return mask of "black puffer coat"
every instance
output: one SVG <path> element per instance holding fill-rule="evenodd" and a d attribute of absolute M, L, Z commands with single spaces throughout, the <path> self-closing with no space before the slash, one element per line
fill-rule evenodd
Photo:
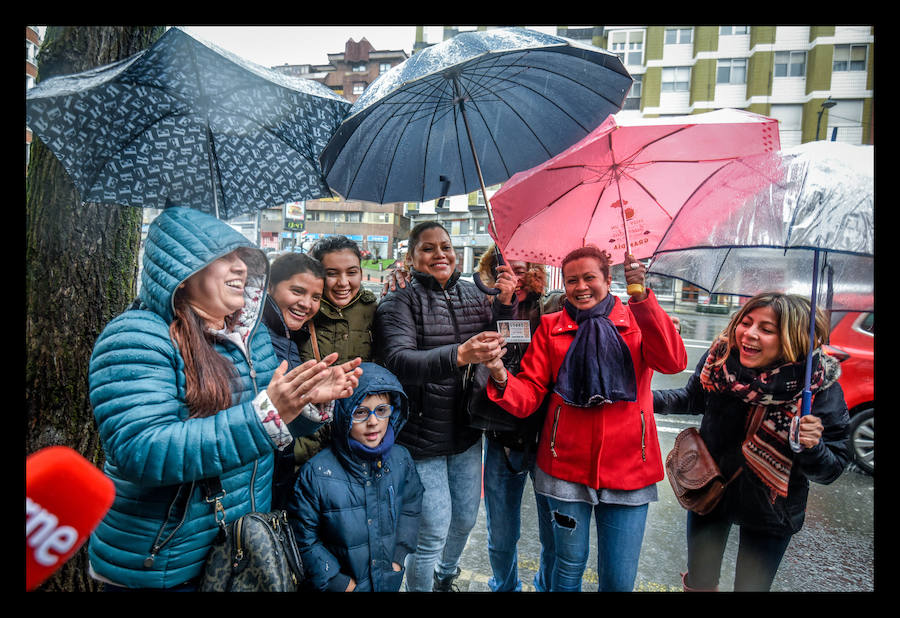
<path fill-rule="evenodd" d="M 815 393 L 810 412 L 821 419 L 824 429 L 821 441 L 814 447 L 795 454 L 789 480 L 787 498 L 777 497 L 773 504 L 768 487 L 747 467 L 727 489 L 722 500 L 709 516 L 721 514 L 734 523 L 755 529 L 768 530 L 775 534 L 793 534 L 800 530 L 804 521 L 810 480 L 822 484 L 829 484 L 839 477 L 849 462 L 850 456 L 848 429 L 849 416 L 840 383 L 835 382 L 828 387 Z M 725 477 L 729 478 L 745 461 L 740 447 L 746 436 L 750 405 L 730 394 L 705 391 L 701 385 L 699 375 L 709 353 L 705 353 L 684 388 L 653 391 L 655 414 L 703 414 L 699 432 Z"/>
<path fill-rule="evenodd" d="M 409 450 L 414 459 L 457 454 L 467 450 L 480 438 L 481 431 L 468 427 L 468 418 L 463 399 L 463 376 L 466 368 L 456 364 L 458 346 L 479 332 L 492 329 L 495 319 L 513 319 L 516 305 L 515 297 L 512 305 L 503 305 L 498 302 L 490 303 L 474 284 L 459 280 L 460 272 L 454 272 L 444 289 L 431 275 L 411 270 L 412 277 L 406 286 L 386 295 L 377 308 L 375 322 L 377 348 L 386 368 L 395 374 L 402 384 L 410 402 L 410 417 L 398 442 Z"/>

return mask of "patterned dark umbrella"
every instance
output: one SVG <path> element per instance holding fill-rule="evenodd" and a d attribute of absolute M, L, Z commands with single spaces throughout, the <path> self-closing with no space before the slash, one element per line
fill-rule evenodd
<path fill-rule="evenodd" d="M 331 195 L 318 163 L 320 154 L 351 104 L 317 82 L 287 76 L 254 64 L 176 28 L 171 28 L 149 48 L 122 61 L 77 74 L 46 79 L 27 92 L 26 123 L 58 157 L 86 201 L 159 208 L 172 204 L 194 208 L 227 219 L 268 206 Z"/>

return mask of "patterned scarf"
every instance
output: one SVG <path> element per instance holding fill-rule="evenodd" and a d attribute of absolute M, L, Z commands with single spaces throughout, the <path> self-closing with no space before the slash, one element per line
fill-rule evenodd
<path fill-rule="evenodd" d="M 554 390 L 568 404 L 579 407 L 593 407 L 617 401 L 636 401 L 636 380 L 632 357 L 629 349 L 608 316 L 615 303 L 615 296 L 609 293 L 606 298 L 590 309 L 581 312 L 566 300 L 563 308 L 576 321 L 578 328 L 558 373 Z"/>
<path fill-rule="evenodd" d="M 786 498 L 793 457 L 788 438 L 791 419 L 799 413 L 803 388 L 806 361 L 785 364 L 759 372 L 740 366 L 738 350 L 734 350 L 720 366 L 715 364 L 726 355 L 727 339 L 719 338 L 712 346 L 700 376 L 701 385 L 708 391 L 731 393 L 750 406 L 749 420 L 761 406 L 766 409 L 757 431 L 742 443 L 742 451 L 748 466 L 770 489 L 772 503 L 778 495 Z M 813 354 L 813 366 L 810 387 L 812 393 L 831 385 L 840 375 L 839 361 L 816 350 Z"/>

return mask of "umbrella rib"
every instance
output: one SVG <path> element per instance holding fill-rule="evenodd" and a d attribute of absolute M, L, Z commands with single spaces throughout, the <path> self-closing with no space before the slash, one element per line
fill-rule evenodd
<path fill-rule="evenodd" d="M 663 205 L 659 201 L 655 196 L 643 183 L 623 169 L 622 171 L 622 175 L 633 181 L 635 184 L 649 196 L 653 203 L 667 216 L 671 219 L 674 218 Z"/>
<path fill-rule="evenodd" d="M 567 74 L 556 73 L 542 67 L 535 66 L 530 64 L 520 63 L 528 54 L 528 52 L 520 52 L 514 61 L 503 66 L 508 67 L 515 67 L 521 69 L 521 71 L 530 70 L 539 71 L 553 75 L 569 81 L 578 87 L 586 89 L 618 108 L 621 102 L 612 101 L 604 92 L 596 90 L 591 83 L 585 83 L 578 80 Z M 528 89 L 555 105 L 555 102 L 534 89 L 512 82 L 514 84 Z M 510 81 L 502 76 L 490 76 L 494 79 L 500 79 L 504 81 Z M 497 57 L 495 65 L 503 58 Z M 560 108 L 566 115 L 571 116 Z M 587 132 L 589 129 L 582 126 Z M 572 119 L 581 126 L 574 118 Z M 540 50 L 545 52 L 548 50 Z M 516 54 L 508 54 L 507 56 Z M 476 67 L 480 65 L 475 64 Z"/>
<path fill-rule="evenodd" d="M 590 221 L 594 221 L 593 220 L 603 196 L 611 184 L 607 182 L 607 183 L 600 192 L 596 200 L 587 226 L 585 234 L 582 239 L 582 246 L 585 246 L 586 241 L 588 234 L 587 230 L 589 230 L 590 226 Z M 623 220 L 623 229 L 625 224 Z M 628 249 L 626 246 L 626 253 Z"/>
<path fill-rule="evenodd" d="M 528 217 L 517 223 L 515 227 L 510 234 L 510 238 L 521 228 L 527 223 L 541 215 L 545 211 L 549 209 L 557 202 L 576 189 L 586 184 L 584 181 L 580 181 L 580 182 L 572 186 L 556 197 L 548 201 L 548 203 L 541 207 L 541 209 Z M 606 187 L 600 192 L 602 194 Z"/>

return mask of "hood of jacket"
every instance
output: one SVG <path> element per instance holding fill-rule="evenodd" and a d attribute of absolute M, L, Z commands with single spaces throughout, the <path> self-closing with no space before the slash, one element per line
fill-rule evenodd
<path fill-rule="evenodd" d="M 241 256 L 248 268 L 248 276 L 244 291 L 245 303 L 243 322 L 248 323 L 258 321 L 262 299 L 264 299 L 269 265 L 264 253 L 247 238 L 223 221 L 194 209 L 182 207 L 169 207 L 159 214 L 149 227 L 144 249 L 139 299 L 151 310 L 158 314 L 169 324 L 174 318 L 174 294 L 180 284 L 215 260 L 239 248 L 247 249 Z"/>
<path fill-rule="evenodd" d="M 406 422 L 409 414 L 408 399 L 400 382 L 390 371 L 375 363 L 365 362 L 360 365 L 363 371 L 358 386 L 350 397 L 335 401 L 334 416 L 332 431 L 333 446 L 340 457 L 344 460 L 359 463 L 360 459 L 350 451 L 349 440 L 352 413 L 368 395 L 379 393 L 389 393 L 394 410 L 390 418 L 390 424 L 396 437 Z"/>

